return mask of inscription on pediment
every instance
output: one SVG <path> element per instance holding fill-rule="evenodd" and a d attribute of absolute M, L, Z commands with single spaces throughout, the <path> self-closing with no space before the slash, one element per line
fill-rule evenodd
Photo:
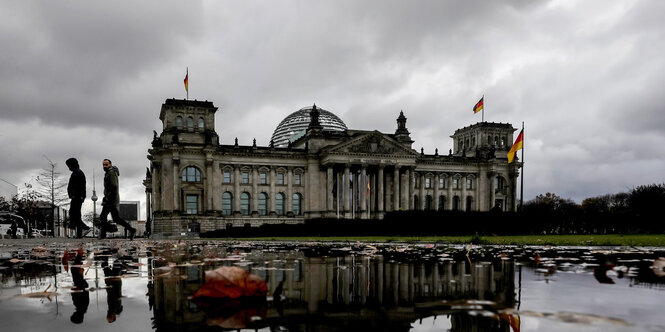
<path fill-rule="evenodd" d="M 346 152 L 355 153 L 387 154 L 395 154 L 404 150 L 398 146 L 393 143 L 379 136 L 371 135 L 366 138 L 351 145 L 346 148 Z"/>

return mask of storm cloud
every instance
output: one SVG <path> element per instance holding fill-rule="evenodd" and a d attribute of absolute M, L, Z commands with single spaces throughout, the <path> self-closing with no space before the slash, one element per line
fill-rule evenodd
<path fill-rule="evenodd" d="M 665 120 L 663 87 L 665 26 L 660 19 L 665 3 L 654 1 L 314 1 L 159 1 L 92 3 L 87 1 L 21 2 L 3 1 L 0 5 L 0 70 L 2 82 L 0 101 L 0 177 L 21 187 L 35 177 L 46 164 L 45 156 L 57 162 L 64 176 L 69 176 L 63 161 L 76 156 L 87 175 L 91 193 L 93 168 L 98 189 L 102 179 L 101 160 L 109 157 L 121 170 L 121 200 L 145 200 L 141 183 L 148 163 L 146 156 L 153 130 L 160 132 L 159 109 L 166 98 L 184 98 L 184 70 L 189 67 L 190 99 L 211 100 L 219 108 L 215 126 L 224 145 L 238 138 L 240 144 L 267 144 L 276 125 L 290 113 L 314 103 L 338 115 L 351 128 L 394 132 L 399 111 L 404 110 L 416 149 L 446 153 L 452 146 L 450 136 L 456 129 L 481 121 L 481 114 L 473 114 L 472 106 L 485 95 L 485 121 L 508 122 L 519 128 L 525 122 L 525 200 L 548 191 L 579 202 L 586 197 L 628 190 L 636 185 L 663 182 L 665 166 Z"/>

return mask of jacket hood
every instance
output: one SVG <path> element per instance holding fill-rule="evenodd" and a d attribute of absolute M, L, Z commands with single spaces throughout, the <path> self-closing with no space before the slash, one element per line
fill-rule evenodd
<path fill-rule="evenodd" d="M 80 169 L 79 164 L 76 158 L 70 158 L 66 160 L 66 165 L 73 169 L 73 170 Z"/>
<path fill-rule="evenodd" d="M 118 177 L 120 174 L 119 175 L 119 170 L 117 166 L 112 166 L 107 169 L 105 169 L 106 172 L 110 171 L 114 171 Z"/>

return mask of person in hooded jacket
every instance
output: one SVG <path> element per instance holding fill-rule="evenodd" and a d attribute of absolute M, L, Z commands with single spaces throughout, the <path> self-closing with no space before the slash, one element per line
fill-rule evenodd
<path fill-rule="evenodd" d="M 76 229 L 76 237 L 81 238 L 90 231 L 90 227 L 83 223 L 81 215 L 81 210 L 82 204 L 86 196 L 86 178 L 78 163 L 77 159 L 73 158 L 69 158 L 66 162 L 66 164 L 72 173 L 69 180 L 67 189 L 69 198 L 71 199 L 70 206 L 70 220 L 72 227 Z"/>
<path fill-rule="evenodd" d="M 119 175 L 119 171 L 117 167 L 112 165 L 111 159 L 103 159 L 103 168 L 105 172 L 104 183 L 104 196 L 102 202 L 102 210 L 100 216 L 101 225 L 100 226 L 100 239 L 104 239 L 109 228 L 107 217 L 110 212 L 113 222 L 124 227 L 129 233 L 130 240 L 133 240 L 135 235 L 136 231 L 130 224 L 119 216 L 119 205 L 120 201 L 119 194 L 119 183 L 118 179 Z"/>

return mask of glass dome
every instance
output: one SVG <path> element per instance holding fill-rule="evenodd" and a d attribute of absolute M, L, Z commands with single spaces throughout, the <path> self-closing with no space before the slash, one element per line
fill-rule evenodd
<path fill-rule="evenodd" d="M 311 120 L 310 113 L 314 106 L 307 106 L 291 114 L 279 123 L 272 136 L 272 140 L 275 147 L 286 147 L 289 141 L 293 142 L 305 134 Z M 343 121 L 333 113 L 320 108 L 317 106 L 319 113 L 319 121 L 324 130 L 344 131 L 348 128 Z"/>

